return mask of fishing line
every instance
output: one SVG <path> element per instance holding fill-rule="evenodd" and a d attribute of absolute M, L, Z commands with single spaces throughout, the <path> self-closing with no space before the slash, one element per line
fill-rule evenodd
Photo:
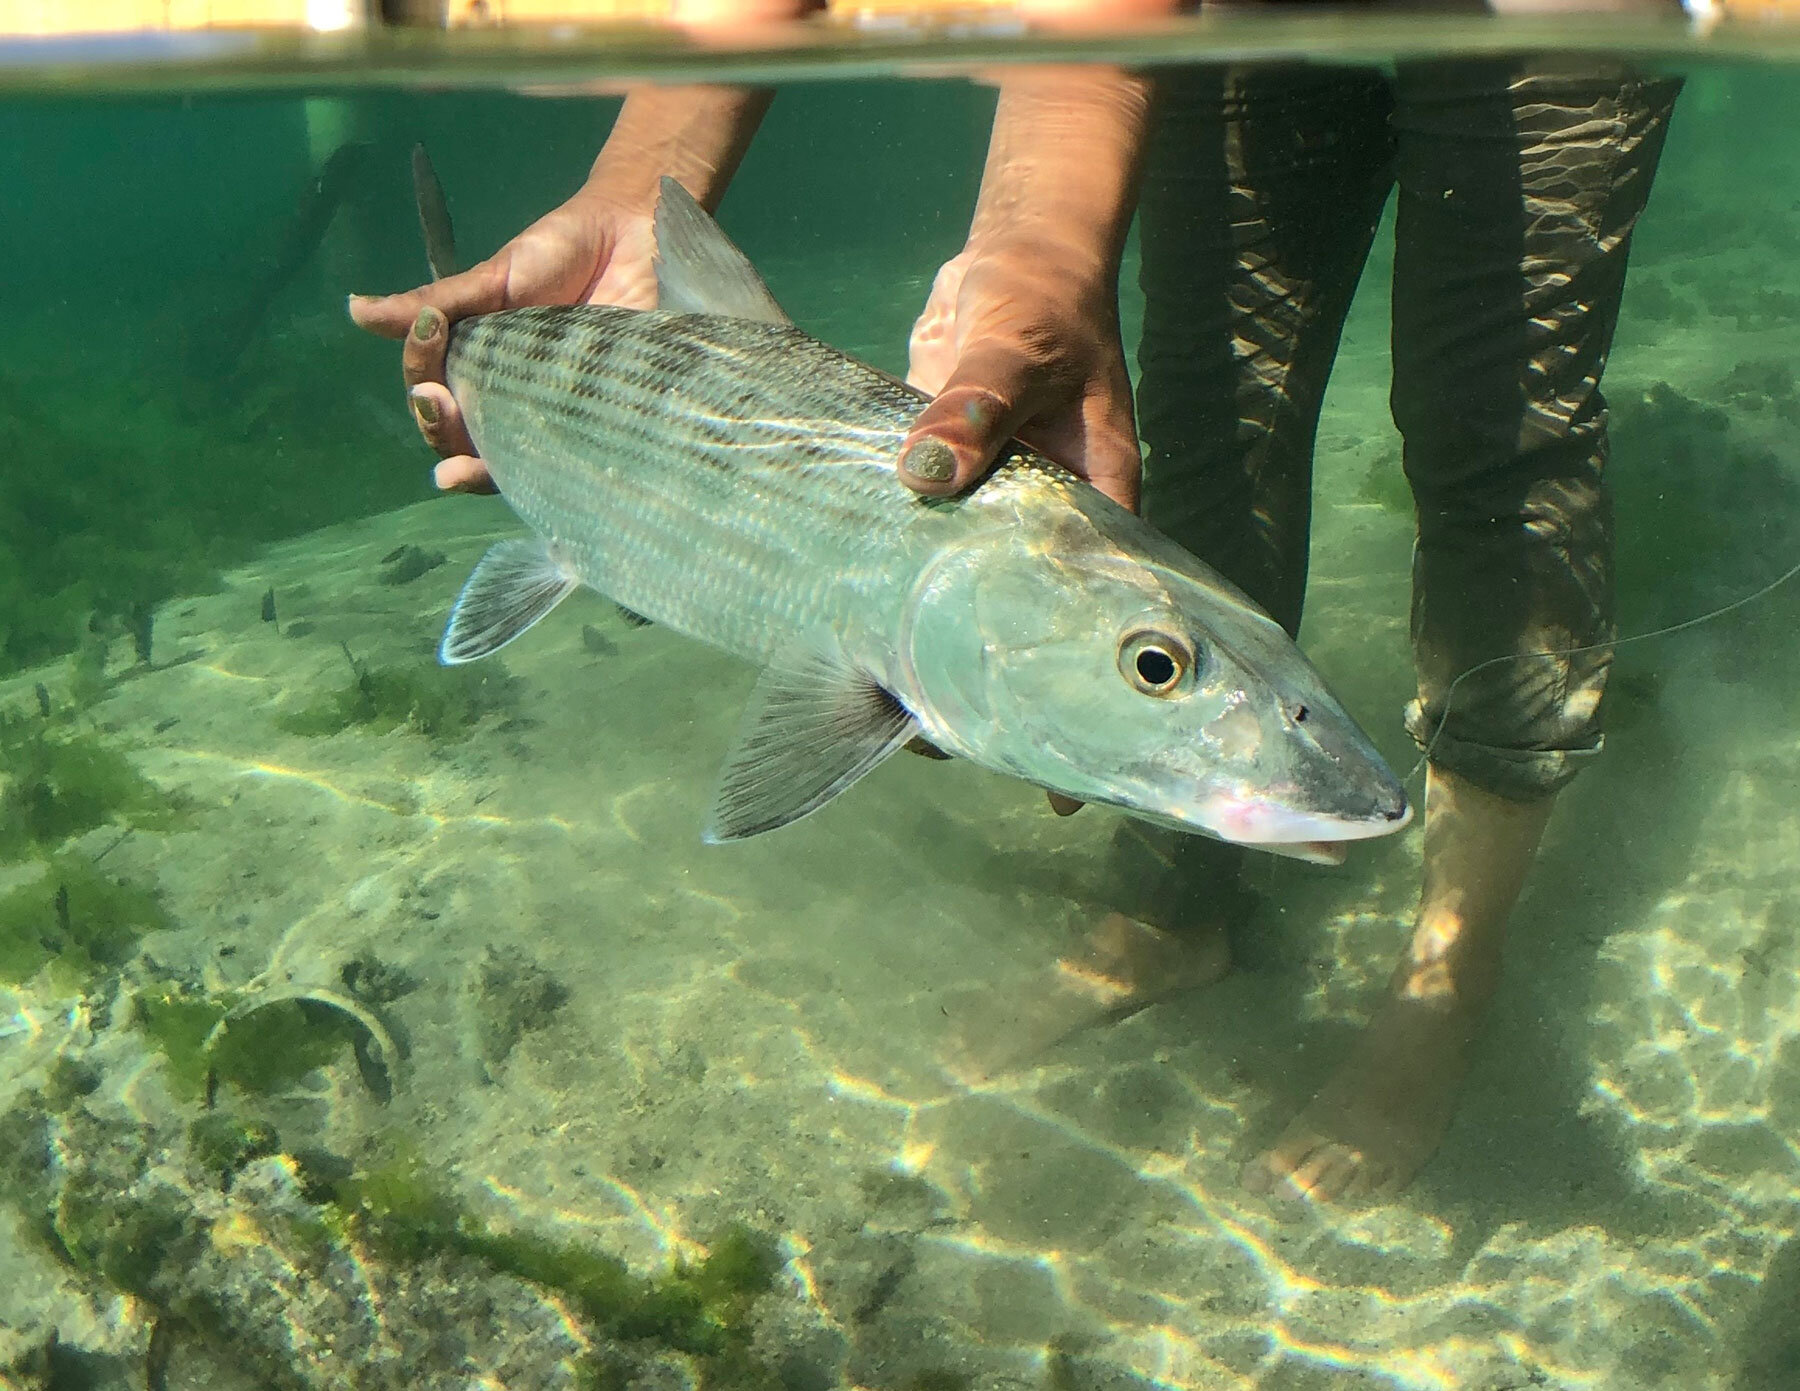
<path fill-rule="evenodd" d="M 1581 655 L 1610 648 L 1616 650 L 1621 647 L 1679 633 L 1716 620 L 1759 600 L 1800 574 L 1800 563 L 1796 563 L 1778 576 L 1751 592 L 1715 609 L 1673 624 L 1620 638 L 1570 648 L 1518 654 L 1503 654 L 1476 664 L 1458 675 L 1446 691 L 1443 700 L 1443 712 L 1431 737 L 1415 765 L 1402 781 L 1411 782 L 1428 764 L 1432 753 L 1447 724 L 1456 690 L 1468 678 L 1488 668 L 1504 662 Z"/>

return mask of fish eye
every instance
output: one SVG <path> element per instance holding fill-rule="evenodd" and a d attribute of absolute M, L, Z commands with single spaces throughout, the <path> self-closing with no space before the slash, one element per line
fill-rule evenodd
<path fill-rule="evenodd" d="M 1146 695 L 1168 696 L 1178 688 L 1194 666 L 1194 654 L 1186 641 L 1173 635 L 1153 630 L 1138 630 L 1127 635 L 1120 645 L 1118 662 L 1121 673 L 1133 688 Z"/>

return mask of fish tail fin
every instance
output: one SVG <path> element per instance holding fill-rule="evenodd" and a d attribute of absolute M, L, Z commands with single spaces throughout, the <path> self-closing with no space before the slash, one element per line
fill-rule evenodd
<path fill-rule="evenodd" d="M 424 146 L 421 142 L 413 147 L 411 159 L 413 189 L 427 258 L 434 280 L 440 280 L 458 273 L 457 256 L 453 228 L 443 187 Z"/>

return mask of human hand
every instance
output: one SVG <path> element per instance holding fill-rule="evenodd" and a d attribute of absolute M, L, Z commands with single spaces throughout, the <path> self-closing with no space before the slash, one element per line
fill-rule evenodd
<path fill-rule="evenodd" d="M 708 209 L 717 205 L 769 103 L 768 91 L 729 87 L 644 88 L 630 94 L 583 188 L 472 269 L 402 294 L 380 297 L 351 296 L 348 311 L 359 328 L 404 341 L 403 377 L 418 428 L 441 458 L 434 475 L 439 488 L 483 492 L 495 490 L 444 379 L 450 324 L 460 318 L 529 305 L 589 303 L 644 309 L 655 308 L 654 213 L 662 175 L 674 176 Z"/>
<path fill-rule="evenodd" d="M 1065 466 L 1126 507 L 1136 507 L 1141 464 L 1112 281 L 1089 263 L 1072 264 L 1061 247 L 1003 235 L 977 238 L 941 269 L 911 336 L 908 381 L 936 398 L 921 413 L 900 449 L 900 478 L 919 492 L 943 496 L 963 490 L 985 475 L 1009 440 L 1016 437 Z"/>
<path fill-rule="evenodd" d="M 449 324 L 461 318 L 529 305 L 595 303 L 650 309 L 656 300 L 652 223 L 654 206 L 633 206 L 589 186 L 502 246 L 495 255 L 468 270 L 407 292 L 383 297 L 352 296 L 349 313 L 358 326 L 390 338 L 404 338 L 402 373 L 415 418 L 425 439 L 441 457 L 434 476 L 440 488 L 468 491 L 494 491 L 444 379 Z"/>
<path fill-rule="evenodd" d="M 935 496 L 966 489 L 988 471 L 1009 439 L 1018 436 L 1128 507 L 1135 507 L 1141 463 L 1118 324 L 1117 281 L 1147 123 L 1149 89 L 1146 79 L 1117 69 L 1046 66 L 1011 69 L 999 78 L 1000 93 L 981 186 L 965 250 L 942 268 L 912 336 L 909 381 L 937 397 L 920 415 L 899 450 L 899 476 L 909 487 Z"/>

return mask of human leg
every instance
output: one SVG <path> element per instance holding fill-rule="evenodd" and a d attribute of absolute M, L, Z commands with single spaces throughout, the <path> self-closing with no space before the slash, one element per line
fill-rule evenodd
<path fill-rule="evenodd" d="M 1600 747 L 1599 707 L 1609 652 L 1565 653 L 1612 638 L 1612 517 L 1605 485 L 1605 409 L 1599 386 L 1618 313 L 1632 229 L 1646 199 L 1677 87 L 1616 72 L 1560 73 L 1485 63 L 1402 68 L 1395 121 L 1401 200 L 1396 263 L 1394 404 L 1418 511 L 1413 634 L 1421 691 L 1407 724 L 1431 758 L 1422 899 L 1408 950 L 1353 1053 L 1272 1146 L 1245 1168 L 1245 1184 L 1258 1191 L 1323 1199 L 1392 1193 L 1429 1160 L 1448 1125 L 1472 1041 L 1499 981 L 1503 934 L 1559 790 Z"/>

